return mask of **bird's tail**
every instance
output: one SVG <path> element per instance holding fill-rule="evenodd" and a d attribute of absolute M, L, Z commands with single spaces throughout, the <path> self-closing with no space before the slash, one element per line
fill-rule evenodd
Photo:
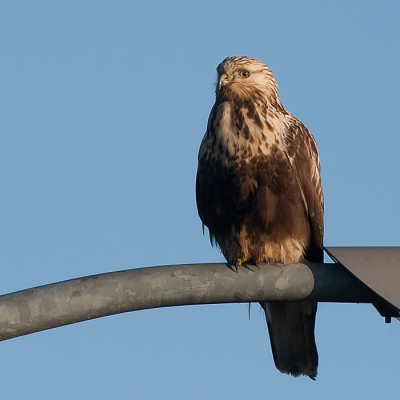
<path fill-rule="evenodd" d="M 317 302 L 265 302 L 260 304 L 265 311 L 275 365 L 280 372 L 295 376 L 304 375 L 308 375 L 311 379 L 315 380 L 317 374 L 318 356 L 314 334 L 315 321 L 317 308 Z"/>

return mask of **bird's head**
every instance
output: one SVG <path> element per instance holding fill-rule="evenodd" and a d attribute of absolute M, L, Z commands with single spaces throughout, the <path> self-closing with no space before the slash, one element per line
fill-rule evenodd
<path fill-rule="evenodd" d="M 217 66 L 218 80 L 216 87 L 216 94 L 217 98 L 223 101 L 233 101 L 238 98 L 251 98 L 255 101 L 257 97 L 267 100 L 275 100 L 275 102 L 280 103 L 278 95 L 278 88 L 274 77 L 271 71 L 267 65 L 256 59 L 245 56 L 235 56 L 226 58 Z"/>

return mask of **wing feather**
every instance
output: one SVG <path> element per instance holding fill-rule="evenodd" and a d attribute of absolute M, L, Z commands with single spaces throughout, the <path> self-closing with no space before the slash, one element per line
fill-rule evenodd
<path fill-rule="evenodd" d="M 320 163 L 315 139 L 305 126 L 299 120 L 292 116 L 290 116 L 284 138 L 286 146 L 286 154 L 295 175 L 303 200 L 308 217 L 311 230 L 310 241 L 310 245 L 306 252 L 306 259 L 309 261 L 321 262 L 323 258 L 323 240 L 324 222 L 323 218 L 324 210 L 324 199 L 323 195 L 320 171 Z"/>

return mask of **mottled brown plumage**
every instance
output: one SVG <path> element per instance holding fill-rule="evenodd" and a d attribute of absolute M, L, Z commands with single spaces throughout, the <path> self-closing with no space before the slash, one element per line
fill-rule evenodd
<path fill-rule="evenodd" d="M 323 198 L 320 175 L 320 167 L 316 144 L 312 135 L 302 123 L 284 109 L 279 98 L 277 84 L 268 66 L 255 59 L 247 57 L 228 57 L 217 67 L 218 77 L 216 100 L 209 117 L 206 133 L 200 146 L 196 184 L 196 197 L 199 215 L 204 225 L 208 228 L 212 243 L 218 245 L 228 262 L 237 265 L 247 262 L 287 263 L 303 261 L 321 262 L 323 258 Z M 314 335 L 314 329 L 317 304 L 310 302 L 270 302 L 261 304 L 266 314 L 275 364 L 280 371 L 296 376 L 304 374 L 314 379 L 317 373 L 318 358 Z"/>

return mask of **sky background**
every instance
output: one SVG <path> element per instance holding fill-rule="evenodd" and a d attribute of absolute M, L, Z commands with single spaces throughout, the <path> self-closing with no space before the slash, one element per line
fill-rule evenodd
<path fill-rule="evenodd" d="M 203 234 L 195 203 L 194 188 L 198 150 L 214 100 L 215 68 L 228 55 L 247 55 L 267 62 L 276 76 L 283 105 L 309 128 L 318 142 L 326 204 L 326 246 L 400 246 L 399 182 L 400 2 L 394 1 L 174 1 L 67 1 L 1 1 L 0 6 L 0 188 L 0 293 L 7 293 L 61 280 L 116 270 L 170 264 L 220 262 L 224 259 Z M 400 374 L 400 323 L 386 324 L 371 305 L 319 304 L 316 333 L 320 359 L 318 381 L 281 375 L 274 367 L 264 316 L 255 305 L 249 321 L 246 303 L 147 310 L 103 318 L 0 342 L 0 391 L 3 399 L 155 399 L 166 398 L 189 399 L 337 399 L 397 399 Z"/>

